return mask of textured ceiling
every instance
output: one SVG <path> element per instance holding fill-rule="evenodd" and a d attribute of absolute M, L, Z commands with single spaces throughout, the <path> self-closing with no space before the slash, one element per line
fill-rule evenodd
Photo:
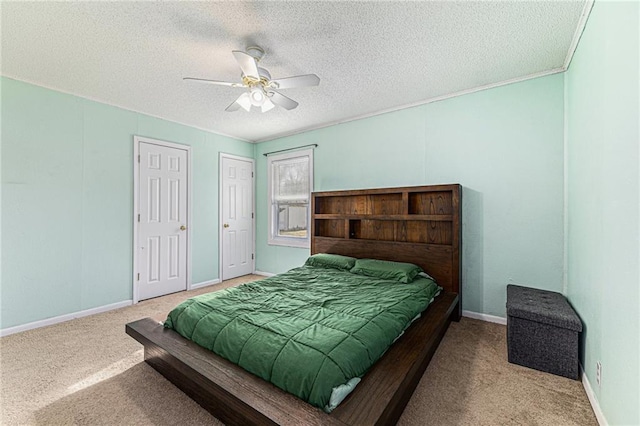
<path fill-rule="evenodd" d="M 246 140 L 260 141 L 415 104 L 455 93 L 563 68 L 583 23 L 581 17 L 586 0 L 567 1 L 415 2 L 291 2 L 2 2 L 2 75 Z M 240 71 L 231 52 L 257 43 L 268 53 L 260 63 L 276 78 L 315 72 L 321 79 L 320 86 L 281 90 L 301 104 L 291 112 L 278 107 L 266 113 L 238 111 L 231 113 L 223 111 L 243 89 L 183 82 L 184 76 L 240 82 Z"/>

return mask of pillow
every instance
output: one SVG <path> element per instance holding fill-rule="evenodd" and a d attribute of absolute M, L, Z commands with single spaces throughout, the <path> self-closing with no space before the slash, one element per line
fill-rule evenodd
<path fill-rule="evenodd" d="M 409 263 L 396 262 L 372 259 L 357 259 L 354 267 L 349 271 L 352 273 L 384 279 L 399 281 L 399 282 L 406 283 L 412 282 L 415 277 L 423 270 L 416 265 Z"/>
<path fill-rule="evenodd" d="M 431 276 L 425 272 L 423 271 L 424 272 L 420 272 L 418 275 L 422 277 L 430 280 L 436 282 L 436 280 Z"/>
<path fill-rule="evenodd" d="M 351 257 L 333 254 L 321 253 L 310 256 L 305 263 L 306 266 L 312 266 L 319 267 L 330 268 L 349 271 L 355 266 L 356 259 Z"/>

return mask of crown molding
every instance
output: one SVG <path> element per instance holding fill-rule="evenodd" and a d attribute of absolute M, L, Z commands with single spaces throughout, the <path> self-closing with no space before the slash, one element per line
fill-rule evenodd
<path fill-rule="evenodd" d="M 571 62 L 579 43 L 581 37 L 584 31 L 595 0 L 586 0 L 581 15 L 579 19 L 578 24 L 564 62 L 563 67 L 565 71 L 569 68 Z"/>
<path fill-rule="evenodd" d="M 57 92 L 77 97 L 86 100 L 117 108 L 139 114 L 184 126 L 199 130 L 216 135 L 231 138 L 242 142 L 255 143 L 255 141 L 215 131 L 194 125 L 170 119 L 145 112 L 140 111 L 126 107 L 113 103 L 72 92 L 49 86 L 36 82 L 19 78 L 4 74 L 0 74 L 0 76 L 6 78 L 43 88 Z"/>
<path fill-rule="evenodd" d="M 311 126 L 293 131 L 280 133 L 266 138 L 256 140 L 255 143 L 261 143 L 294 135 L 350 122 L 415 107 L 465 95 L 507 85 L 558 73 L 564 72 L 566 68 L 560 67 L 511 79 L 472 88 L 424 100 L 374 112 L 351 117 L 342 120 L 338 120 L 314 126 Z"/>

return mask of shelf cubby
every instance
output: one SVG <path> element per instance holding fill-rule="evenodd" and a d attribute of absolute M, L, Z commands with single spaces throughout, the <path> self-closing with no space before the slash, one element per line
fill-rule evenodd
<path fill-rule="evenodd" d="M 313 237 L 328 238 L 442 245 L 451 245 L 454 238 L 453 225 L 456 212 L 454 208 L 458 203 L 454 196 L 458 197 L 457 186 L 430 186 L 382 189 L 321 192 L 313 194 L 314 231 Z"/>
<path fill-rule="evenodd" d="M 345 227 L 343 219 L 315 219 L 314 235 L 316 236 L 338 238 L 345 238 Z"/>
<path fill-rule="evenodd" d="M 452 195 L 450 191 L 437 191 L 433 192 L 408 192 L 408 214 L 425 215 L 452 215 Z"/>

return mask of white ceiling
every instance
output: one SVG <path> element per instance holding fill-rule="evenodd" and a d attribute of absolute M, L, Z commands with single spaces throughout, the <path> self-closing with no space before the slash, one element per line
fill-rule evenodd
<path fill-rule="evenodd" d="M 2 2 L 2 75 L 245 140 L 261 141 L 420 103 L 472 89 L 565 69 L 583 26 L 587 0 L 564 1 L 485 1 L 361 2 L 291 1 L 255 2 Z M 257 43 L 268 53 L 260 63 L 276 78 L 315 72 L 321 79 L 320 86 L 281 90 L 301 104 L 291 112 L 278 107 L 266 113 L 238 111 L 231 113 L 223 111 L 243 90 L 182 81 L 185 76 L 239 82 L 241 73 L 231 52 Z"/>

